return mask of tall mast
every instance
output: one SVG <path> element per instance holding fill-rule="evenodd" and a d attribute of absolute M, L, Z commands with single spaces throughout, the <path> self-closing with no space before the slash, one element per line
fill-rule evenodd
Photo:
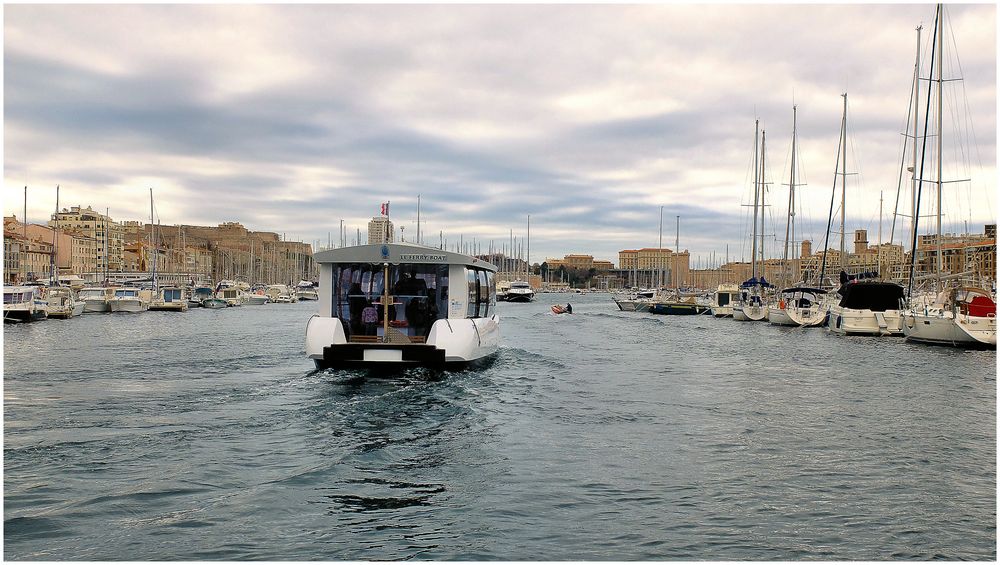
<path fill-rule="evenodd" d="M 938 16 L 939 22 L 937 40 L 939 46 L 937 54 L 937 107 L 937 169 L 937 250 L 936 273 L 936 291 L 940 292 L 942 288 L 941 272 L 943 267 L 942 246 L 942 220 L 943 158 L 942 154 L 943 102 L 943 4 L 938 4 Z"/>
<path fill-rule="evenodd" d="M 52 244 L 53 246 L 50 263 L 50 286 L 53 286 L 58 283 L 59 279 L 57 269 L 57 265 L 56 256 L 58 247 L 57 246 L 57 224 L 53 221 Z M 57 185 L 56 200 L 56 213 L 58 213 L 59 207 L 59 185 Z"/>
<path fill-rule="evenodd" d="M 915 246 L 916 234 L 914 227 L 916 222 L 917 204 L 917 172 L 919 109 L 919 88 L 920 80 L 919 76 L 920 56 L 920 39 L 922 26 L 918 26 L 917 30 L 917 43 L 916 58 L 914 74 L 914 104 L 913 135 L 913 155 L 912 160 L 913 172 L 911 176 L 911 230 L 912 235 L 911 242 L 911 247 Z"/>
<path fill-rule="evenodd" d="M 675 246 L 676 251 L 674 257 L 674 261 L 675 273 L 674 280 L 675 286 L 679 291 L 679 285 L 680 281 L 677 270 L 678 265 L 679 249 L 679 220 L 680 216 L 679 215 L 675 217 L 677 222 Z M 680 297 L 678 292 L 678 294 L 678 300 Z"/>
<path fill-rule="evenodd" d="M 526 280 L 530 280 L 530 213 L 527 216 L 527 229 L 526 258 Z"/>
<path fill-rule="evenodd" d="M 847 108 L 847 93 L 843 93 L 844 103 L 842 122 L 842 137 L 841 141 L 842 149 L 841 153 L 842 165 L 841 189 L 842 194 L 841 211 L 841 226 L 840 257 L 841 269 L 846 270 L 847 263 L 845 252 L 846 226 L 846 178 L 847 174 L 846 169 L 846 157 L 847 151 L 846 130 Z"/>
<path fill-rule="evenodd" d="M 765 272 L 764 249 L 764 240 L 765 236 L 764 231 L 765 226 L 764 220 L 766 185 L 765 179 L 766 151 L 766 131 L 761 131 L 760 182 L 760 275 L 763 280 Z"/>
<path fill-rule="evenodd" d="M 150 210 L 151 232 L 151 246 L 153 251 L 152 272 L 152 282 L 154 293 L 157 288 L 156 272 L 158 251 L 156 248 L 156 237 L 153 207 L 153 189 L 150 187 Z"/>
<path fill-rule="evenodd" d="M 786 227 L 785 242 L 783 256 L 783 264 L 782 281 L 783 285 L 787 282 L 789 238 L 792 220 L 794 213 L 794 191 L 796 148 L 796 133 L 797 107 L 793 104 L 793 129 L 791 153 L 791 168 L 789 186 L 788 214 L 786 220 Z"/>
<path fill-rule="evenodd" d="M 24 188 L 24 208 L 22 220 L 23 230 L 22 228 L 23 236 L 23 244 L 22 242 L 23 256 L 21 262 L 22 269 L 24 272 L 22 279 L 21 284 L 25 284 L 27 277 L 27 263 L 26 265 L 28 240 L 27 239 L 27 219 L 26 215 L 27 203 L 27 185 Z"/>
<path fill-rule="evenodd" d="M 657 286 L 659 287 L 663 286 L 664 278 L 662 256 L 662 218 L 663 206 L 660 206 L 659 229 L 659 240 L 657 252 L 657 263 L 659 268 L 657 276 L 658 278 L 658 282 Z"/>
<path fill-rule="evenodd" d="M 759 200 L 759 188 L 758 183 L 759 179 L 758 172 L 758 165 L 759 119 L 755 121 L 754 167 L 753 179 L 754 189 L 753 224 L 751 263 L 752 265 L 752 279 L 757 279 L 757 265 L 756 261 L 757 251 L 757 220 Z"/>

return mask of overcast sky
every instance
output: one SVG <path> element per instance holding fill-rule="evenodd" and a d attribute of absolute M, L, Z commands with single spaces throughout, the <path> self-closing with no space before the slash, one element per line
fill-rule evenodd
<path fill-rule="evenodd" d="M 413 239 L 419 193 L 425 243 L 437 244 L 439 238 L 507 242 L 510 231 L 522 238 L 531 214 L 531 260 L 585 252 L 617 263 L 619 249 L 657 246 L 661 205 L 665 246 L 673 247 L 678 214 L 681 247 L 706 260 L 747 256 L 755 117 L 767 134 L 768 233 L 784 240 L 794 102 L 798 106 L 799 200 L 797 238 L 823 239 L 833 186 L 844 93 L 848 91 L 848 173 L 847 230 L 865 228 L 877 242 L 880 191 L 884 192 L 885 239 L 896 195 L 916 48 L 916 26 L 923 24 L 922 51 L 929 54 L 934 5 L 704 5 L 478 6 L 354 5 L 6 5 L 4 9 L 4 213 L 22 215 L 24 185 L 28 186 L 28 220 L 43 222 L 55 207 L 55 185 L 61 185 L 60 206 L 91 205 L 119 220 L 149 220 L 149 187 L 153 188 L 160 222 L 211 225 L 230 220 L 306 242 L 336 240 L 341 218 L 355 235 L 388 199 L 393 220 Z M 945 178 L 973 180 L 945 186 L 945 229 L 977 231 L 996 218 L 996 6 L 947 5 L 946 78 L 964 77 L 945 86 Z M 780 256 L 780 244 L 769 243 L 768 256 Z"/>

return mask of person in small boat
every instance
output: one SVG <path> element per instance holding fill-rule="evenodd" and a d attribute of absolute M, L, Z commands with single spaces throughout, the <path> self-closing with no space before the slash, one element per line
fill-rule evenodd
<path fill-rule="evenodd" d="M 573 313 L 571 304 L 567 303 L 565 310 L 566 313 Z"/>

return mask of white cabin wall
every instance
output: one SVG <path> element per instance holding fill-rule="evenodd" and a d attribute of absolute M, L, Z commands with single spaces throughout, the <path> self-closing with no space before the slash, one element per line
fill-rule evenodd
<path fill-rule="evenodd" d="M 332 317 L 334 314 L 334 299 L 333 295 L 336 289 L 333 281 L 334 264 L 320 264 L 319 289 L 318 288 L 319 302 L 318 311 L 320 316 L 325 316 Z"/>
<path fill-rule="evenodd" d="M 468 306 L 468 295 L 467 270 L 465 266 L 453 264 L 449 266 L 449 303 L 448 318 L 453 319 L 461 319 L 466 317 Z"/>

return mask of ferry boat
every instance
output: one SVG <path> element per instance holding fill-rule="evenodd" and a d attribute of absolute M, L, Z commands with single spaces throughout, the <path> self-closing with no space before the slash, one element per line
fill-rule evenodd
<path fill-rule="evenodd" d="M 17 286 L 9 287 L 5 286 L 3 290 L 4 296 L 4 323 L 28 322 L 45 319 L 48 315 L 44 303 L 37 299 L 38 286 Z"/>
<path fill-rule="evenodd" d="M 410 243 L 385 243 L 341 248 L 316 253 L 315 260 L 320 268 L 318 312 L 306 325 L 306 352 L 319 368 L 398 368 L 408 366 L 425 366 L 437 368 L 455 368 L 487 361 L 497 354 L 500 337 L 500 321 L 496 311 L 496 266 L 475 257 Z"/>

